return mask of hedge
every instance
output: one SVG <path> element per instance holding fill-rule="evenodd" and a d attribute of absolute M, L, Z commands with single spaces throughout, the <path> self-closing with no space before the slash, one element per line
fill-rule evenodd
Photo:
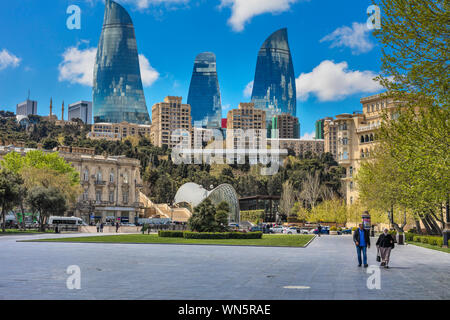
<path fill-rule="evenodd" d="M 185 233 L 184 231 L 184 238 L 189 239 L 261 239 L 262 237 L 262 232 L 250 232 L 246 233 L 240 232 L 215 232 L 217 233 L 211 232 L 190 232 L 186 231 Z"/>
<path fill-rule="evenodd" d="M 182 238 L 184 234 L 184 231 L 180 231 L 166 230 L 159 230 L 158 232 L 158 236 L 161 237 L 167 237 Z"/>
<path fill-rule="evenodd" d="M 411 233 L 405 233 L 405 237 L 407 241 L 418 242 L 437 246 L 442 247 L 443 245 L 443 238 L 438 236 L 418 236 Z"/>

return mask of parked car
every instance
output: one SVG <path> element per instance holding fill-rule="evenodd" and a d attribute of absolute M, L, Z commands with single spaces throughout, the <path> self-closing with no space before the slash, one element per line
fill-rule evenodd
<path fill-rule="evenodd" d="M 299 229 L 298 231 L 296 227 L 287 227 L 289 228 L 284 228 L 283 233 L 286 234 L 295 234 L 299 233 Z"/>
<path fill-rule="evenodd" d="M 329 234 L 329 227 L 327 226 L 322 226 L 321 233 L 322 234 Z M 313 233 L 316 234 L 318 234 L 318 229 L 316 229 L 318 228 L 314 229 Z"/>
<path fill-rule="evenodd" d="M 310 234 L 312 230 L 304 229 L 300 229 L 299 232 L 301 234 Z"/>
<path fill-rule="evenodd" d="M 254 226 L 250 228 L 250 232 L 258 232 L 258 231 L 262 232 L 264 230 L 260 227 L 258 226 Z"/>
<path fill-rule="evenodd" d="M 343 234 L 352 234 L 352 229 L 351 228 L 349 229 L 344 229 L 340 232 Z"/>
<path fill-rule="evenodd" d="M 281 226 L 276 226 L 274 227 L 273 227 L 270 229 L 271 233 L 283 233 L 284 228 Z"/>

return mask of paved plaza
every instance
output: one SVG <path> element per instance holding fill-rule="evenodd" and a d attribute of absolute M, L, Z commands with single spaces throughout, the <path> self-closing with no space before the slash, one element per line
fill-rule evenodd
<path fill-rule="evenodd" d="M 368 269 L 357 267 L 356 253 L 351 236 L 324 236 L 313 241 L 305 248 L 246 247 L 190 245 L 131 244 L 59 243 L 16 242 L 37 238 L 62 237 L 69 235 L 28 235 L 24 236 L 0 236 L 0 299 L 209 299 L 408 299 L 450 299 L 450 254 L 423 248 L 412 245 L 396 246 L 391 255 L 391 269 L 380 269 L 381 289 L 367 289 Z M 69 265 L 78 265 L 81 270 L 81 290 L 69 290 L 66 286 L 67 275 L 66 270 Z M 377 265 L 375 246 L 368 251 L 369 265 Z"/>

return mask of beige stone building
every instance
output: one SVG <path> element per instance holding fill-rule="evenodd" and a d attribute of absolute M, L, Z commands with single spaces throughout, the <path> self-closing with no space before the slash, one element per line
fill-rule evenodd
<path fill-rule="evenodd" d="M 174 143 L 172 140 L 173 132 L 178 129 L 183 129 L 190 133 L 192 132 L 191 109 L 190 105 L 186 104 L 182 104 L 182 97 L 168 96 L 163 101 L 152 106 L 152 117 L 151 140 L 154 145 L 161 147 L 166 144 L 170 148 L 175 147 L 179 142 L 175 141 Z"/>
<path fill-rule="evenodd" d="M 388 119 L 392 119 L 396 117 L 398 104 L 387 98 L 382 94 L 378 94 L 360 99 L 363 109 L 362 113 L 344 114 L 337 115 L 334 120 L 326 120 L 324 129 L 325 137 L 325 152 L 332 152 L 338 163 L 342 166 L 346 168 L 346 174 L 343 180 L 345 184 L 346 192 L 346 200 L 347 204 L 352 204 L 357 200 L 358 194 L 354 178 L 360 166 L 361 161 L 370 158 L 377 140 L 377 131 L 380 127 L 383 120 L 383 114 L 387 113 Z M 334 151 L 334 142 L 336 142 L 336 148 Z M 336 137 L 333 133 L 336 132 Z"/>
<path fill-rule="evenodd" d="M 284 113 L 279 115 L 274 116 L 272 120 L 272 130 L 278 130 L 278 132 L 274 131 L 271 136 L 272 138 L 287 139 L 300 139 L 300 126 L 298 118 L 291 115 L 292 114 Z"/>
<path fill-rule="evenodd" d="M 268 145 L 272 145 L 273 141 L 278 140 L 280 149 L 290 149 L 294 151 L 296 156 L 304 156 L 308 152 L 318 156 L 322 155 L 324 152 L 324 140 L 318 139 L 307 140 L 295 139 L 267 139 Z"/>
<path fill-rule="evenodd" d="M 119 123 L 96 123 L 92 125 L 91 131 L 88 135 L 88 138 L 93 139 L 120 140 L 124 139 L 130 136 L 147 136 L 149 139 L 151 135 L 151 125 L 136 124 L 125 122 Z"/>
<path fill-rule="evenodd" d="M 119 218 L 124 222 L 134 223 L 135 217 L 139 215 L 140 209 L 140 202 L 139 193 L 143 186 L 140 175 L 140 162 L 136 159 L 127 158 L 124 156 L 104 156 L 94 155 L 94 149 L 70 147 L 58 147 L 58 153 L 80 173 L 80 181 L 82 188 L 82 192 L 75 207 L 71 211 L 77 216 L 82 218 L 87 223 L 92 222 L 91 215 L 97 221 L 113 220 Z M 7 147 L 0 147 L 0 161 L 8 152 L 15 151 L 23 155 L 34 149 L 9 146 Z"/>
<path fill-rule="evenodd" d="M 266 138 L 266 115 L 265 111 L 255 108 L 253 103 L 240 103 L 237 109 L 230 110 L 227 115 L 227 125 L 226 144 L 228 149 L 238 149 L 240 139 L 246 139 L 244 143 L 246 148 L 248 148 L 251 142 L 255 145 L 254 146 L 264 142 Z M 253 142 L 242 136 L 249 132 L 246 130 L 254 130 Z"/>

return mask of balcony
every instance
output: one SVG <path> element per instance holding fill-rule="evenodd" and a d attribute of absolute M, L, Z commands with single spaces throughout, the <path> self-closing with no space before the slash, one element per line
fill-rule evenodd
<path fill-rule="evenodd" d="M 104 186 L 106 185 L 106 181 L 100 180 L 96 180 L 95 183 L 95 185 L 100 186 Z"/>
<path fill-rule="evenodd" d="M 360 127 L 356 130 L 357 132 L 358 133 L 374 130 L 378 129 L 382 126 L 379 124 L 375 124 L 377 125 L 372 125 L 361 127 Z"/>

